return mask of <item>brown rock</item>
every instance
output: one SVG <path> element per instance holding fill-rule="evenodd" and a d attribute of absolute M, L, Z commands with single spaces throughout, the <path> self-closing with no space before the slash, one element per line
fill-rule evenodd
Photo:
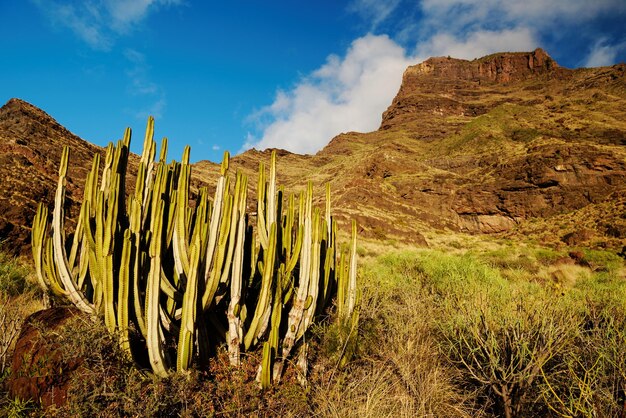
<path fill-rule="evenodd" d="M 579 265 L 585 267 L 590 267 L 590 263 L 585 259 L 585 254 L 581 251 L 572 251 L 568 253 L 568 254 L 571 260 L 573 260 L 576 265 Z"/>
<path fill-rule="evenodd" d="M 470 61 L 445 57 L 430 58 L 422 63 L 408 68 L 404 74 L 428 75 L 453 80 L 458 79 L 476 81 L 504 83 L 523 80 L 528 78 L 557 71 L 561 67 L 543 50 L 539 48 L 532 52 L 508 53 L 497 53 Z"/>
<path fill-rule="evenodd" d="M 491 86 L 496 88 L 500 85 L 523 81 L 533 78 L 566 78 L 570 76 L 571 71 L 560 67 L 542 48 L 531 52 L 494 54 L 471 61 L 446 57 L 430 58 L 422 63 L 409 67 L 404 73 L 401 88 L 388 109 L 383 113 L 381 129 L 386 129 L 425 116 L 467 116 L 474 117 L 486 113 L 490 108 L 500 103 L 479 103 L 480 94 L 479 90 Z"/>
<path fill-rule="evenodd" d="M 579 230 L 566 234 L 562 237 L 562 241 L 569 246 L 580 246 L 586 243 L 594 237 L 594 231 L 589 229 L 584 228 Z M 576 253 L 570 253 L 570 257 L 575 258 L 571 255 Z"/>
<path fill-rule="evenodd" d="M 10 398 L 39 401 L 44 408 L 53 405 L 61 406 L 66 402 L 68 385 L 71 373 L 80 366 L 81 360 L 76 358 L 67 357 L 68 353 L 63 353 L 58 345 L 47 340 L 41 334 L 62 328 L 70 318 L 79 315 L 79 311 L 72 308 L 58 307 L 36 312 L 27 318 L 18 337 L 11 365 L 11 373 L 6 383 Z"/>

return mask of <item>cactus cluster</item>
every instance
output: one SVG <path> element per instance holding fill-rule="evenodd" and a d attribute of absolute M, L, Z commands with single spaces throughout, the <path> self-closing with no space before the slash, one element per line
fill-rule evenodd
<path fill-rule="evenodd" d="M 149 118 L 134 192 L 125 192 L 127 164 L 131 134 L 128 128 L 122 140 L 108 146 L 103 168 L 97 153 L 85 185 L 83 202 L 73 235 L 66 241 L 64 222 L 64 207 L 69 148 L 63 150 L 51 224 L 46 206 L 40 203 L 32 228 L 32 246 L 38 280 L 47 292 L 67 298 L 80 310 L 103 319 L 109 331 L 118 337 L 123 349 L 139 362 L 146 357 L 154 374 L 162 376 L 205 364 L 221 345 L 227 346 L 230 362 L 238 366 L 242 352 L 263 349 L 257 379 L 263 388 L 280 380 L 286 362 L 297 350 L 302 376 L 306 376 L 307 329 L 335 300 L 338 322 L 355 324 L 358 319 L 356 276 L 356 223 L 352 228 L 352 242 L 344 252 L 339 249 L 335 239 L 337 226 L 330 213 L 330 190 L 327 186 L 325 213 L 313 206 L 313 189 L 310 181 L 305 192 L 288 196 L 276 183 L 276 156 L 272 153 L 268 178 L 264 164 L 260 165 L 255 215 L 247 212 L 247 177 L 239 171 L 232 177 L 229 172 L 229 154 L 225 153 L 213 200 L 205 187 L 200 189 L 194 205 L 190 205 L 190 149 L 186 146 L 181 162 L 166 163 L 167 139 L 163 140 L 158 161 L 153 136 L 154 120 Z"/>

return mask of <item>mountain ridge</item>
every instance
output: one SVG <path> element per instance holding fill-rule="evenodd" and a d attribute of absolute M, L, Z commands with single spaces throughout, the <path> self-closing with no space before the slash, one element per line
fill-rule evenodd
<path fill-rule="evenodd" d="M 367 133 L 341 133 L 316 155 L 300 155 L 278 150 L 278 180 L 289 191 L 302 191 L 308 178 L 319 188 L 326 182 L 331 182 L 335 212 L 340 224 L 356 217 L 362 236 L 384 241 L 397 240 L 427 246 L 424 230 L 513 234 L 535 219 L 575 218 L 578 211 L 595 207 L 621 207 L 626 186 L 626 66 L 622 64 L 591 69 L 567 69 L 559 66 L 546 52 L 540 49 L 531 52 L 494 54 L 471 61 L 442 57 L 431 58 L 407 69 L 396 97 L 382 116 L 379 130 Z M 0 182 L 0 240 L 6 240 L 17 253 L 29 249 L 29 226 L 38 200 L 51 204 L 62 144 L 72 147 L 67 210 L 74 214 L 82 195 L 81 188 L 93 154 L 105 150 L 79 139 L 39 108 L 13 98 L 0 109 Z M 595 240 L 615 248 L 625 243 L 626 223 L 616 209 L 611 212 L 611 234 L 600 219 L 587 226 Z M 231 158 L 231 166 L 242 169 L 254 182 L 260 161 L 269 161 L 269 151 L 250 150 Z M 212 187 L 218 171 L 217 165 L 203 160 L 193 165 L 192 189 Z M 578 227 L 567 223 L 562 230 L 551 231 L 554 243 L 562 243 L 562 237 Z M 134 186 L 132 168 L 127 184 Z"/>

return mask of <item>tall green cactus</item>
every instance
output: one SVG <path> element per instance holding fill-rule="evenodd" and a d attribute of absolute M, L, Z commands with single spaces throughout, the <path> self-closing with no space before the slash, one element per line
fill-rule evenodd
<path fill-rule="evenodd" d="M 337 270 L 337 321 L 342 331 L 342 338 L 341 342 L 342 350 L 339 361 L 339 366 L 344 366 L 351 358 L 354 354 L 356 347 L 357 332 L 359 317 L 360 296 L 357 284 L 357 249 L 356 245 L 357 237 L 357 225 L 355 219 L 352 222 L 352 236 L 349 248 L 347 252 L 342 252 Z"/>
<path fill-rule="evenodd" d="M 238 366 L 240 361 L 240 346 L 243 341 L 243 332 L 241 316 L 243 278 L 246 225 L 246 213 L 245 215 L 247 191 L 247 178 L 238 170 L 235 191 L 235 197 L 234 210 L 232 219 L 235 224 L 231 229 L 233 230 L 234 246 L 230 286 L 230 300 L 227 312 L 227 316 L 229 328 L 228 337 L 228 345 L 229 359 L 232 365 Z"/>
<path fill-rule="evenodd" d="M 59 177 L 55 200 L 52 229 L 53 229 L 53 245 L 55 266 L 67 296 L 74 305 L 84 312 L 91 314 L 95 312 L 94 307 L 85 297 L 77 286 L 76 277 L 72 272 L 72 267 L 69 263 L 65 248 L 65 233 L 63 225 L 64 215 L 63 207 L 65 198 L 66 181 L 69 159 L 69 148 L 64 146 L 59 171 Z"/>
<path fill-rule="evenodd" d="M 204 187 L 200 189 L 194 206 L 189 204 L 192 169 L 189 146 L 185 148 L 181 163 L 166 163 L 167 141 L 164 137 L 157 162 L 153 119 L 149 117 L 134 190 L 127 196 L 125 187 L 131 132 L 127 129 L 123 139 L 107 147 L 102 170 L 99 154 L 95 156 L 85 184 L 83 202 L 71 243 L 66 243 L 63 210 L 70 149 L 63 151 L 51 225 L 45 205 L 39 206 L 32 228 L 33 253 L 38 281 L 49 293 L 67 298 L 81 310 L 102 317 L 109 331 L 119 336 L 120 346 L 130 354 L 147 355 L 154 375 L 166 376 L 174 370 L 186 371 L 195 364 L 205 364 L 210 353 L 220 344 L 227 344 L 231 364 L 238 365 L 242 351 L 263 350 L 263 356 L 257 376 L 263 388 L 278 381 L 294 348 L 299 347 L 299 363 L 306 372 L 306 345 L 303 341 L 310 325 L 330 305 L 336 288 L 339 318 L 354 318 L 358 301 L 356 289 L 356 230 L 354 225 L 350 255 L 342 254 L 337 260 L 336 225 L 330 212 L 330 189 L 327 185 L 325 213 L 313 207 L 313 187 L 311 182 L 297 200 L 292 194 L 284 199 L 284 190 L 277 185 L 276 154 L 272 153 L 267 177 L 264 164 L 260 164 L 256 208 L 256 229 L 249 222 L 247 211 L 247 177 L 238 170 L 233 185 L 229 173 L 229 154 L 225 153 L 213 200 Z"/>

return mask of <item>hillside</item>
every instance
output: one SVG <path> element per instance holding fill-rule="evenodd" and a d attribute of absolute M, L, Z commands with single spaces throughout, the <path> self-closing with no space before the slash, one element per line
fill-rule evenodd
<path fill-rule="evenodd" d="M 424 231 L 450 231 L 470 233 L 496 233 L 531 237 L 554 243 L 576 237 L 574 243 L 621 248 L 626 241 L 626 220 L 624 216 L 626 188 L 626 64 L 609 67 L 571 70 L 561 67 L 541 49 L 526 53 L 499 53 L 471 61 L 446 57 L 432 58 L 407 69 L 397 96 L 383 115 L 379 130 L 368 133 L 344 133 L 334 138 L 321 152 L 309 157 L 278 151 L 279 182 L 291 190 L 301 190 L 309 178 L 316 184 L 332 183 L 334 209 L 340 222 L 354 216 L 359 222 L 361 236 L 381 240 L 397 240 L 425 245 Z M 81 196 L 81 185 L 91 162 L 92 153 L 104 151 L 73 135 L 43 111 L 18 99 L 13 99 L 0 109 L 0 241 L 16 253 L 29 250 L 29 226 L 38 201 L 51 202 L 62 145 L 72 148 L 68 208 L 75 211 Z M 260 160 L 269 160 L 269 152 L 251 150 L 233 158 L 231 163 L 254 177 Z M 194 164 L 193 186 L 211 185 L 218 166 L 206 161 Z M 131 174 L 127 182 L 135 184 Z"/>
<path fill-rule="evenodd" d="M 52 202 L 56 186 L 57 173 L 63 145 L 71 146 L 72 161 L 79 164 L 72 164 L 68 185 L 67 197 L 69 201 L 67 209 L 75 209 L 75 203 L 82 195 L 81 187 L 88 170 L 93 154 L 103 149 L 90 144 L 76 136 L 60 125 L 44 112 L 36 107 L 18 99 L 11 99 L 0 110 L 0 242 L 5 241 L 4 246 L 8 251 L 23 252 L 28 249 L 30 226 L 39 201 Z"/>

